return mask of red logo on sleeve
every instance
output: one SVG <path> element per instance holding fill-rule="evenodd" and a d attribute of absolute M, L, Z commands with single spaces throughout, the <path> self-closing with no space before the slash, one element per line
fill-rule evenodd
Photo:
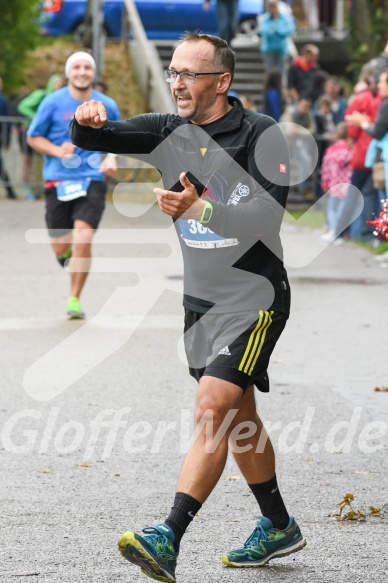
<path fill-rule="evenodd" d="M 285 173 L 287 172 L 287 168 L 286 164 L 280 164 L 279 167 L 280 173 Z"/>

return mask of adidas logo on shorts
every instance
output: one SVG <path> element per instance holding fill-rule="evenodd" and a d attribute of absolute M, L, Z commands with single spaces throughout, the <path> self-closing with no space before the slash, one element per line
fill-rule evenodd
<path fill-rule="evenodd" d="M 220 355 L 225 355 L 230 356 L 231 354 L 229 350 L 228 346 L 225 346 L 225 347 L 221 349 L 218 353 Z"/>

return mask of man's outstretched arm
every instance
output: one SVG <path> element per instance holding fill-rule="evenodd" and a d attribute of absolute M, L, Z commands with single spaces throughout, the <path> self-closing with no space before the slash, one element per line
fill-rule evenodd
<path fill-rule="evenodd" d="M 161 133 L 165 116 L 158 114 L 149 114 L 139 115 L 124 121 L 109 121 L 104 103 L 92 99 L 78 107 L 70 124 L 70 136 L 73 143 L 77 146 L 85 150 L 108 152 L 120 154 L 142 154 L 152 152 L 161 141 Z"/>

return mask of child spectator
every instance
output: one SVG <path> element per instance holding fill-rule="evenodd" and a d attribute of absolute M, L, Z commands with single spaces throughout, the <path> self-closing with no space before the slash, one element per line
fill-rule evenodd
<path fill-rule="evenodd" d="M 348 134 L 346 124 L 342 122 L 336 127 L 336 142 L 328 147 L 323 157 L 321 176 L 321 186 L 324 192 L 329 191 L 329 197 L 327 205 L 327 219 L 328 231 L 320 238 L 324 241 L 332 242 L 340 230 L 338 226 L 338 219 L 348 191 L 348 185 L 351 181 L 352 169 L 351 163 L 352 155 L 352 141 Z"/>

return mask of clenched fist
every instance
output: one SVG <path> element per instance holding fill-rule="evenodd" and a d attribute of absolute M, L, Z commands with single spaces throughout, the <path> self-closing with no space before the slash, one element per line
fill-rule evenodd
<path fill-rule="evenodd" d="M 95 129 L 98 129 L 104 126 L 108 120 L 105 105 L 100 101 L 92 100 L 84 103 L 78 107 L 75 113 L 75 118 L 79 125 L 91 127 Z"/>

